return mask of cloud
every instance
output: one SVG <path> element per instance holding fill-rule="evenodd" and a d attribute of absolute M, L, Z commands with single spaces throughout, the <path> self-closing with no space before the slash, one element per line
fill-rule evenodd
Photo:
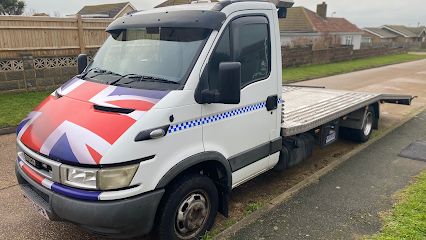
<path fill-rule="evenodd" d="M 404 0 L 406 1 L 387 0 L 327 0 L 329 17 L 335 11 L 334 17 L 344 17 L 361 27 L 370 26 L 380 26 L 386 24 L 401 24 L 411 26 L 417 26 L 418 23 L 426 26 L 426 15 L 423 10 L 426 9 L 426 0 Z M 50 13 L 59 12 L 61 15 L 74 14 L 85 5 L 92 5 L 97 4 L 122 2 L 127 0 L 26 0 L 28 10 L 33 9 L 37 12 L 43 12 Z M 150 8 L 162 2 L 164 0 L 129 0 L 137 9 L 145 9 Z M 303 6 L 315 11 L 317 4 L 322 2 L 322 0 L 315 1 L 311 0 L 295 0 L 295 6 Z"/>
<path fill-rule="evenodd" d="M 335 11 L 334 17 L 344 17 L 361 27 L 370 26 L 380 26 L 386 24 L 399 24 L 411 26 L 417 26 L 418 23 L 426 26 L 426 14 L 424 14 L 424 9 L 426 9 L 426 1 L 422 0 L 407 0 L 403 1 L 389 0 L 327 0 L 329 17 Z M 314 11 L 316 10 L 316 4 L 322 2 L 321 0 L 317 1 L 307 0 L 296 0 L 296 5 L 304 6 Z"/>
<path fill-rule="evenodd" d="M 36 12 L 43 12 L 52 14 L 55 12 L 59 12 L 63 16 L 71 14 L 74 14 L 84 6 L 89 5 L 103 4 L 125 2 L 129 0 L 25 0 L 26 4 L 27 4 L 26 11 L 34 10 Z M 146 9 L 151 8 L 157 5 L 163 1 L 161 0 L 130 0 L 131 3 L 138 9 Z"/>

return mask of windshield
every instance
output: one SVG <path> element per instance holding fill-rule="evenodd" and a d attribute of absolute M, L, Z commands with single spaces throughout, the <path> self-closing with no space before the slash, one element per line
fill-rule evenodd
<path fill-rule="evenodd" d="M 153 28 L 143 28 L 120 30 L 112 32 L 110 36 L 99 50 L 93 61 L 87 69 L 85 76 L 88 80 L 93 80 L 99 82 L 133 88 L 176 89 L 184 84 L 211 30 L 198 28 L 164 28 L 157 27 Z"/>

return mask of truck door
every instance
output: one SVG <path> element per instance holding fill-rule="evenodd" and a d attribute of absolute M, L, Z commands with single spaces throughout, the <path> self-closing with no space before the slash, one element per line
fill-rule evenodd
<path fill-rule="evenodd" d="M 267 170 L 271 146 L 272 142 L 279 137 L 277 130 L 277 109 L 268 111 L 266 107 L 266 101 L 277 101 L 277 94 L 276 71 L 271 71 L 272 62 L 271 53 L 271 39 L 270 32 L 273 32 L 267 17 L 264 15 L 236 17 L 222 30 L 203 73 L 207 80 L 211 89 L 219 84 L 218 71 L 220 62 L 238 62 L 242 63 L 241 76 L 241 100 L 239 104 L 203 104 L 202 109 L 203 118 L 207 123 L 203 124 L 203 138 L 205 151 L 214 151 L 222 153 L 230 162 L 233 175 L 233 182 L 234 186 Z"/>

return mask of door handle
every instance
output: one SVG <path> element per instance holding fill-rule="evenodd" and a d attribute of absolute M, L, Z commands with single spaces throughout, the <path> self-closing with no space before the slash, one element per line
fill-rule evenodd
<path fill-rule="evenodd" d="M 266 105 L 267 111 L 269 111 L 276 110 L 278 105 L 278 96 L 276 95 L 271 95 L 273 96 L 269 96 L 266 101 Z"/>

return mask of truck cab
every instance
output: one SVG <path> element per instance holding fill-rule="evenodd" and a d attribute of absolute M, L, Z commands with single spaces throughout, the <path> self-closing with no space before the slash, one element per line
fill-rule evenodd
<path fill-rule="evenodd" d="M 18 157 L 16 164 L 16 174 L 24 194 L 45 218 L 73 223 L 98 234 L 116 237 L 131 237 L 150 233 L 154 228 L 161 239 L 197 239 L 212 227 L 217 213 L 228 214 L 228 198 L 232 189 L 258 175 L 283 163 L 283 100 L 281 50 L 278 16 L 285 17 L 286 9 L 292 6 L 293 1 L 272 1 L 227 0 L 216 3 L 204 2 L 131 13 L 114 21 L 106 30 L 110 35 L 91 63 L 87 64 L 87 56 L 79 56 L 80 74 L 56 90 L 22 121 L 17 130 Z"/>

